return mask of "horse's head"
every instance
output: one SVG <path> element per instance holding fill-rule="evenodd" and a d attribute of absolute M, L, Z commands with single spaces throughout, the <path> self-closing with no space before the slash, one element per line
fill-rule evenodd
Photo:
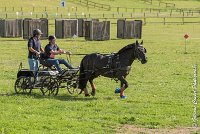
<path fill-rule="evenodd" d="M 147 52 L 145 48 L 143 46 L 143 40 L 140 44 L 137 40 L 136 42 L 135 45 L 136 43 L 135 51 L 135 55 L 138 60 L 141 61 L 142 64 L 145 64 L 147 62 L 147 58 L 146 54 Z"/>

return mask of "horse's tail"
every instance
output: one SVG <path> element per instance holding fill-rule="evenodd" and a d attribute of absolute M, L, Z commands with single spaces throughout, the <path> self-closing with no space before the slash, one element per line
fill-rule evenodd
<path fill-rule="evenodd" d="M 79 81 L 79 89 L 82 89 L 82 91 L 85 87 L 86 89 L 86 83 L 87 83 L 85 71 L 84 64 L 83 63 L 86 57 L 84 57 L 81 62 L 80 64 L 80 68 Z"/>

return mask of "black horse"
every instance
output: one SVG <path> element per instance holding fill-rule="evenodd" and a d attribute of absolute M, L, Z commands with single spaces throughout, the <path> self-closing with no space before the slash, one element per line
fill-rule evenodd
<path fill-rule="evenodd" d="M 116 53 L 110 55 L 106 55 L 94 53 L 86 55 L 82 60 L 80 66 L 79 83 L 79 87 L 85 94 L 85 96 L 89 96 L 88 91 L 86 87 L 88 80 L 89 80 L 92 90 L 91 95 L 93 95 L 94 96 L 96 92 L 96 88 L 93 82 L 93 79 L 101 75 L 106 77 L 113 78 L 116 80 L 120 80 L 121 84 L 121 88 L 119 92 L 121 98 L 125 98 L 124 94 L 124 90 L 128 87 L 128 83 L 125 79 L 131 69 L 131 66 L 134 60 L 137 59 L 143 64 L 147 63 L 146 50 L 143 46 L 143 40 L 140 44 L 137 40 L 136 43 L 130 44 L 124 47 Z"/>

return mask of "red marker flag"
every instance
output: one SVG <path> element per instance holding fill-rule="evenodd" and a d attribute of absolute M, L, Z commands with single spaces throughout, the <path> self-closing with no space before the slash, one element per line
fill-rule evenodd
<path fill-rule="evenodd" d="M 184 36 L 185 39 L 189 38 L 189 36 L 190 35 L 186 34 Z"/>

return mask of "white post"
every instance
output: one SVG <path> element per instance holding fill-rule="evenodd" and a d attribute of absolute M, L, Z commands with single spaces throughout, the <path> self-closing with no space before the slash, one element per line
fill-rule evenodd
<path fill-rule="evenodd" d="M 20 12 L 16 12 L 17 19 L 18 19 L 19 13 Z"/>
<path fill-rule="evenodd" d="M 197 127 L 197 66 L 195 63 L 193 70 L 194 68 L 194 75 L 193 86 L 194 98 L 193 102 L 194 106 L 193 119 L 193 127 Z"/>
<path fill-rule="evenodd" d="M 31 19 L 33 14 L 32 12 L 31 12 L 30 11 Z"/>
<path fill-rule="evenodd" d="M 188 39 L 185 39 L 185 55 L 187 52 L 186 48 L 187 40 Z"/>
<path fill-rule="evenodd" d="M 70 13 L 67 14 L 68 16 L 69 19 L 71 14 Z"/>

